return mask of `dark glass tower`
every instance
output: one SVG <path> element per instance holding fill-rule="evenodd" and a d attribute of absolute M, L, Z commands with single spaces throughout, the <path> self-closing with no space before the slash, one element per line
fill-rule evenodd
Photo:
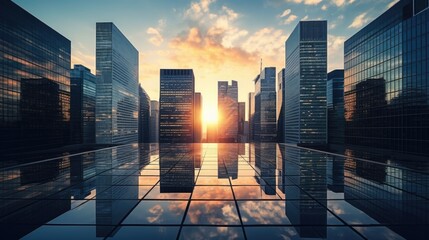
<path fill-rule="evenodd" d="M 379 149 L 393 149 L 401 152 L 428 155 L 427 147 L 429 143 L 429 42 L 425 39 L 429 38 L 429 17 L 428 2 L 424 0 L 417 1 L 409 0 L 402 0 L 396 4 L 345 42 L 345 97 L 346 143 L 352 145 L 375 147 Z"/>
<path fill-rule="evenodd" d="M 96 112 L 96 142 L 104 144 L 113 144 L 137 142 L 138 140 L 138 75 L 138 52 L 135 48 L 113 23 L 96 23 L 96 67 L 97 71 Z"/>
<path fill-rule="evenodd" d="M 282 70 L 278 72 L 277 79 L 278 88 L 277 93 L 277 109 L 276 113 L 277 121 L 277 141 L 281 143 L 284 142 L 284 98 L 285 72 L 285 68 L 282 69 Z"/>
<path fill-rule="evenodd" d="M 344 130 L 345 126 L 344 113 L 344 70 L 335 70 L 328 73 L 327 82 L 327 97 L 328 119 L 328 144 L 344 144 Z"/>
<path fill-rule="evenodd" d="M 150 141 L 151 143 L 155 143 L 159 142 L 159 102 L 155 100 L 151 100 L 151 104 L 150 109 L 151 113 L 150 114 Z"/>
<path fill-rule="evenodd" d="M 194 141 L 194 87 L 195 81 L 194 74 L 192 69 L 160 69 L 160 102 L 159 131 L 159 141 L 162 143 L 190 143 Z"/>
<path fill-rule="evenodd" d="M 218 116 L 219 120 L 218 129 L 218 142 L 237 142 L 238 138 L 238 82 L 233 80 L 229 86 L 227 81 L 218 81 Z"/>
<path fill-rule="evenodd" d="M 194 142 L 197 143 L 201 143 L 202 139 L 202 97 L 201 93 L 197 92 L 194 97 L 194 112 L 195 116 L 194 123 Z"/>
<path fill-rule="evenodd" d="M 294 30 L 286 42 L 285 90 L 285 142 L 294 144 L 310 146 L 325 146 L 327 143 L 327 121 L 326 98 L 327 62 L 327 21 L 301 21 Z"/>
<path fill-rule="evenodd" d="M 21 153 L 32 150 L 48 149 L 69 144 L 70 137 L 70 41 L 29 13 L 11 1 L 1 1 L 0 14 L 0 140 L 1 148 L 0 152 Z"/>
<path fill-rule="evenodd" d="M 91 73 L 89 69 L 81 65 L 74 65 L 74 69 L 71 70 L 71 128 L 72 142 L 77 144 L 81 143 L 86 144 L 91 143 L 95 143 L 95 117 L 96 95 L 96 77 Z"/>
<path fill-rule="evenodd" d="M 139 87 L 139 142 L 143 142 L 147 143 L 150 142 L 150 103 L 151 101 L 149 96 L 144 89 L 140 86 Z"/>
<path fill-rule="evenodd" d="M 261 74 L 256 77 L 255 82 L 255 104 L 254 127 L 254 142 L 277 142 L 277 133 L 276 106 L 276 67 L 267 67 L 262 70 Z"/>

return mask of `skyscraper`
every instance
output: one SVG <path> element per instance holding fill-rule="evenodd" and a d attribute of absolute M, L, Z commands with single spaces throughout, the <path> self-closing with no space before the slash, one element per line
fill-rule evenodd
<path fill-rule="evenodd" d="M 344 49 L 345 69 L 344 92 L 346 131 L 346 143 L 351 145 L 366 146 L 384 149 L 391 149 L 407 153 L 429 155 L 427 148 L 429 144 L 429 78 L 428 74 L 429 64 L 429 42 L 425 39 L 429 38 L 429 17 L 428 2 L 423 0 L 401 0 L 396 4 L 345 42 Z"/>
<path fill-rule="evenodd" d="M 327 66 L 327 21 L 300 21 L 289 37 L 286 42 L 285 91 L 285 142 L 294 144 L 312 146 L 325 146 L 327 143 L 327 125 L 326 94 Z"/>
<path fill-rule="evenodd" d="M 0 152 L 21 153 L 31 150 L 49 149 L 68 144 L 70 139 L 70 41 L 29 13 L 11 1 L 1 1 L 0 14 L 0 116 L 0 140 L 1 148 Z"/>
<path fill-rule="evenodd" d="M 150 117 L 150 141 L 151 143 L 155 143 L 159 142 L 159 102 L 155 100 L 152 100 L 150 103 L 150 112 L 151 110 Z"/>
<path fill-rule="evenodd" d="M 159 141 L 162 143 L 190 143 L 194 141 L 194 87 L 195 81 L 194 74 L 192 69 L 160 69 L 160 105 L 159 128 Z"/>
<path fill-rule="evenodd" d="M 71 70 L 71 103 L 70 107 L 71 129 L 72 143 L 95 143 L 95 118 L 96 96 L 96 76 L 92 74 L 90 70 L 84 66 L 80 65 L 74 65 L 74 69 Z"/>
<path fill-rule="evenodd" d="M 194 97 L 194 112 L 195 116 L 194 123 L 194 142 L 197 143 L 201 143 L 202 139 L 202 97 L 201 93 L 197 92 Z"/>
<path fill-rule="evenodd" d="M 335 70 L 328 73 L 327 78 L 327 99 L 328 121 L 328 144 L 344 144 L 344 131 L 345 127 L 344 110 L 344 70 Z"/>
<path fill-rule="evenodd" d="M 238 138 L 238 82 L 233 80 L 230 86 L 227 81 L 219 81 L 218 84 L 218 142 L 237 142 Z"/>
<path fill-rule="evenodd" d="M 150 110 L 151 112 L 150 105 L 151 101 L 149 96 L 143 88 L 139 84 L 139 132 L 138 134 L 139 138 L 139 142 L 143 142 L 147 143 L 150 142 Z"/>
<path fill-rule="evenodd" d="M 255 79 L 255 105 L 254 126 L 254 142 L 276 142 L 277 138 L 276 103 L 276 67 L 265 67 L 262 71 Z"/>
<path fill-rule="evenodd" d="M 97 76 L 96 99 L 96 143 L 111 144 L 137 142 L 138 140 L 138 64 L 138 52 L 135 48 L 113 23 L 96 23 L 96 62 Z"/>
<path fill-rule="evenodd" d="M 249 142 L 253 142 L 254 140 L 254 119 L 255 107 L 255 103 L 254 92 L 250 92 L 248 96 L 249 106 L 249 110 L 248 114 L 249 120 L 248 118 L 249 130 Z"/>
<path fill-rule="evenodd" d="M 277 141 L 281 143 L 284 142 L 284 88 L 285 80 L 284 76 L 285 72 L 285 68 L 282 69 L 282 70 L 278 72 L 277 79 L 278 88 L 277 93 L 277 108 L 276 112 L 277 126 Z"/>
<path fill-rule="evenodd" d="M 248 141 L 247 136 L 245 132 L 245 109 L 245 102 L 239 102 L 238 105 L 238 142 L 239 142 L 243 143 Z"/>

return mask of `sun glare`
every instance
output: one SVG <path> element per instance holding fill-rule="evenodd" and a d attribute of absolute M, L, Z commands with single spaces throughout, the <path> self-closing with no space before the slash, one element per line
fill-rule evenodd
<path fill-rule="evenodd" d="M 206 123 L 217 123 L 218 120 L 218 116 L 217 109 L 205 109 L 204 112 L 204 116 L 203 116 L 205 124 Z"/>

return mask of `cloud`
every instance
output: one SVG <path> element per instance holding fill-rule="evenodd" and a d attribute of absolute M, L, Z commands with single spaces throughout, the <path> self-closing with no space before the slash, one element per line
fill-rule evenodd
<path fill-rule="evenodd" d="M 288 9 L 284 10 L 284 12 L 278 17 L 282 18 L 290 14 L 291 13 L 291 9 Z"/>
<path fill-rule="evenodd" d="M 301 21 L 305 21 L 309 19 L 309 16 L 307 15 L 301 19 Z"/>
<path fill-rule="evenodd" d="M 393 6 L 398 2 L 400 1 L 398 0 L 394 0 L 390 2 L 387 6 L 387 8 L 391 8 Z"/>
<path fill-rule="evenodd" d="M 316 5 L 320 3 L 321 2 L 323 1 L 321 0 L 284 0 L 287 2 L 302 3 L 306 5 Z"/>
<path fill-rule="evenodd" d="M 282 54 L 278 53 L 284 51 L 284 41 L 288 38 L 284 34 L 282 30 L 271 28 L 263 28 L 255 33 L 251 36 L 242 44 L 242 48 L 247 52 L 251 53 L 255 53 L 260 56 L 261 51 L 266 56 L 274 57 Z"/>
<path fill-rule="evenodd" d="M 343 59 L 344 57 L 343 50 L 344 52 L 344 41 L 346 40 L 346 36 L 342 36 L 328 35 L 328 63 L 329 71 L 336 69 L 343 69 L 344 67 Z"/>
<path fill-rule="evenodd" d="M 367 13 L 363 13 L 359 15 L 358 15 L 348 27 L 349 28 L 359 28 L 361 27 L 369 21 L 369 18 L 366 17 Z"/>
<path fill-rule="evenodd" d="M 298 18 L 297 17 L 297 16 L 293 14 L 290 14 L 292 15 L 288 15 L 290 16 L 284 20 L 283 23 L 284 24 L 286 25 L 291 23 Z"/>
<path fill-rule="evenodd" d="M 161 33 L 163 30 L 166 24 L 166 20 L 165 19 L 161 19 L 159 20 L 158 21 L 158 26 L 156 27 L 149 27 L 146 31 L 146 33 L 150 36 L 149 41 L 151 43 L 156 46 L 160 46 L 164 41 L 164 39 Z"/>
<path fill-rule="evenodd" d="M 356 1 L 354 0 L 331 0 L 333 4 L 337 6 L 338 7 L 344 6 L 348 4 L 352 4 L 352 3 Z"/>
<path fill-rule="evenodd" d="M 326 9 L 327 11 L 327 5 L 323 5 L 321 8 L 321 10 L 325 11 Z"/>
<path fill-rule="evenodd" d="M 96 57 L 92 54 L 86 54 L 84 50 L 81 46 L 82 46 L 82 44 L 78 42 L 78 46 L 76 47 L 72 47 L 71 63 L 72 67 L 74 64 L 80 64 L 90 69 L 92 69 L 92 73 L 95 74 L 95 63 Z"/>

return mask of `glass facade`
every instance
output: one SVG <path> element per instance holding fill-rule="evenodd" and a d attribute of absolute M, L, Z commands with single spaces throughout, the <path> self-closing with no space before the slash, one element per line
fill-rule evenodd
<path fill-rule="evenodd" d="M 96 96 L 96 76 L 91 73 L 89 69 L 81 65 L 74 65 L 74 68 L 70 71 L 71 87 L 71 106 L 70 110 L 71 124 L 71 133 L 72 143 L 77 144 L 81 143 L 85 144 L 90 143 L 95 143 L 95 118 Z"/>
<path fill-rule="evenodd" d="M 138 103 L 139 99 L 138 86 L 138 52 L 135 48 L 113 23 L 96 23 L 96 66 L 97 72 L 96 107 L 96 142 L 102 144 L 113 144 L 138 142 Z"/>
<path fill-rule="evenodd" d="M 429 155 L 427 148 L 429 142 L 429 77 L 429 17 L 429 12 L 426 1 L 402 0 L 345 42 L 345 100 L 346 140 L 347 144 L 397 150 L 403 152 Z"/>
<path fill-rule="evenodd" d="M 146 143 L 150 142 L 150 115 L 151 111 L 150 107 L 151 101 L 149 96 L 144 89 L 140 86 L 139 87 L 139 142 L 144 142 Z"/>
<path fill-rule="evenodd" d="M 277 77 L 278 90 L 277 91 L 277 111 L 276 109 L 277 127 L 277 142 L 281 142 L 280 143 L 284 142 L 284 98 L 285 72 L 285 68 L 282 69 L 282 70 L 278 72 Z"/>
<path fill-rule="evenodd" d="M 248 94 L 249 108 L 248 114 L 249 120 L 248 118 L 249 126 L 249 142 L 253 142 L 254 140 L 254 123 L 255 105 L 255 96 L 254 92 L 252 92 Z"/>
<path fill-rule="evenodd" d="M 294 30 L 286 42 L 285 91 L 285 142 L 300 145 L 323 146 L 327 144 L 327 121 L 326 98 L 327 62 L 327 21 L 301 21 Z"/>
<path fill-rule="evenodd" d="M 201 93 L 197 92 L 199 93 L 195 93 L 194 100 L 194 106 L 195 104 L 194 111 L 195 116 L 194 123 L 194 127 L 195 125 L 194 132 L 194 142 L 197 143 L 201 143 L 202 141 L 202 97 Z"/>
<path fill-rule="evenodd" d="M 335 70 L 328 73 L 327 78 L 327 99 L 328 121 L 328 144 L 344 144 L 344 131 L 345 127 L 344 110 L 344 70 Z"/>
<path fill-rule="evenodd" d="M 151 100 L 150 111 L 151 111 L 150 116 L 150 141 L 151 143 L 155 143 L 159 142 L 159 102 L 155 100 Z"/>
<path fill-rule="evenodd" d="M 194 74 L 192 69 L 160 69 L 160 98 L 159 135 L 159 141 L 162 143 L 190 143 L 194 141 L 194 109 L 195 79 Z"/>
<path fill-rule="evenodd" d="M 248 137 L 246 131 L 246 125 L 245 116 L 246 106 L 245 102 L 238 102 L 238 142 L 239 142 L 243 143 L 248 141 Z"/>
<path fill-rule="evenodd" d="M 277 142 L 277 133 L 276 104 L 276 67 L 268 67 L 263 69 L 261 73 L 255 80 L 255 99 L 254 128 L 254 142 Z"/>
<path fill-rule="evenodd" d="M 238 126 L 239 122 L 238 113 L 238 82 L 233 80 L 229 86 L 227 81 L 219 81 L 218 84 L 218 142 L 237 142 L 238 138 Z"/>
<path fill-rule="evenodd" d="M 1 1 L 0 14 L 0 136 L 1 152 L 5 152 L 15 154 L 33 150 L 48 149 L 66 145 L 70 142 L 70 41 L 29 13 L 11 1 Z"/>

